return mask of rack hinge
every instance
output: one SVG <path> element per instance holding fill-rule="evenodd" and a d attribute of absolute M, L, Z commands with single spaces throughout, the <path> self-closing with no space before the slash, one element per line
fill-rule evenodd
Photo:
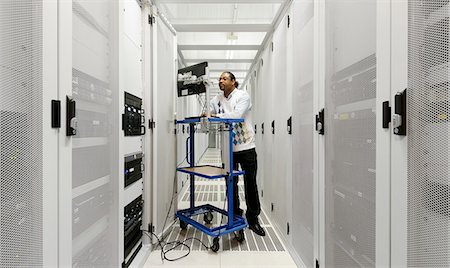
<path fill-rule="evenodd" d="M 152 120 L 154 119 L 150 119 L 149 122 L 149 129 L 154 129 L 156 126 L 156 122 L 154 121 Z"/>
<path fill-rule="evenodd" d="M 153 25 L 154 24 L 156 20 L 154 16 L 150 15 L 148 15 L 148 24 Z"/>
<path fill-rule="evenodd" d="M 291 234 L 290 233 L 290 226 L 288 221 L 287 223 L 287 235 Z"/>
<path fill-rule="evenodd" d="M 272 134 L 275 134 L 275 120 L 273 120 L 271 124 L 272 132 Z"/>
<path fill-rule="evenodd" d="M 273 53 L 274 49 L 274 42 L 271 42 L 271 50 Z"/>
<path fill-rule="evenodd" d="M 324 127 L 325 129 L 324 122 L 324 109 L 321 109 L 317 115 L 316 116 L 316 131 L 317 131 L 319 135 L 324 135 Z"/>
<path fill-rule="evenodd" d="M 316 258 L 316 268 L 317 268 L 321 267 L 319 266 L 319 262 Z"/>
<path fill-rule="evenodd" d="M 288 14 L 287 19 L 287 27 L 290 28 L 291 20 L 290 22 L 290 17 Z"/>

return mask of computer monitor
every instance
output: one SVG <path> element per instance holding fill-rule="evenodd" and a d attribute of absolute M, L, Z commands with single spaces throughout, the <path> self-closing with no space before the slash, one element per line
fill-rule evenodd
<path fill-rule="evenodd" d="M 206 87 L 204 81 L 209 78 L 206 77 L 208 64 L 206 61 L 201 63 L 184 68 L 178 70 L 178 79 L 177 81 L 178 97 L 182 97 L 191 95 L 195 94 L 206 93 Z"/>

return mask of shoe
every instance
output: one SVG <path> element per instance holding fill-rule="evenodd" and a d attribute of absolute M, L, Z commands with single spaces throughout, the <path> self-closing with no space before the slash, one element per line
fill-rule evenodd
<path fill-rule="evenodd" d="M 234 212 L 235 216 L 236 215 L 242 216 L 243 214 L 243 210 L 239 208 L 239 210 L 235 211 Z"/>
<path fill-rule="evenodd" d="M 259 223 L 257 223 L 249 225 L 249 229 L 250 229 L 255 233 L 260 236 L 265 236 L 265 232 L 264 230 Z"/>

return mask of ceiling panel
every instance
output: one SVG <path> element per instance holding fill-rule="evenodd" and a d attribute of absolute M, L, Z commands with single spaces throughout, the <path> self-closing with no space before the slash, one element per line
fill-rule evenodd
<path fill-rule="evenodd" d="M 177 33 L 178 44 L 188 44 L 211 45 L 231 44 L 240 45 L 260 45 L 264 39 L 266 33 L 260 32 L 247 32 L 233 33 L 231 36 L 231 33 L 205 32 L 184 32 L 180 33 Z"/>
<path fill-rule="evenodd" d="M 229 70 L 230 69 L 249 69 L 251 65 L 251 63 L 209 63 L 209 68 L 212 69 L 217 69 L 221 70 L 225 69 Z"/>
<path fill-rule="evenodd" d="M 183 55 L 186 60 L 191 59 L 253 59 L 256 55 L 257 51 L 220 51 L 208 50 L 206 51 L 182 51 Z"/>
<path fill-rule="evenodd" d="M 214 24 L 241 23 L 270 24 L 272 21 L 280 5 L 281 4 L 164 4 L 160 6 L 166 16 L 172 24 Z"/>

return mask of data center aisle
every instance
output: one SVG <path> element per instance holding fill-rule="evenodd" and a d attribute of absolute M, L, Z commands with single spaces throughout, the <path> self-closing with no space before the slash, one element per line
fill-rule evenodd
<path fill-rule="evenodd" d="M 222 236 L 220 240 L 220 250 L 216 253 L 207 250 L 198 240 L 189 240 L 185 243 L 191 248 L 190 254 L 186 257 L 176 261 L 161 261 L 161 251 L 159 248 L 152 252 L 144 267 L 220 267 L 224 268 L 233 267 L 297 267 L 276 232 L 263 210 L 260 216 L 260 222 L 266 231 L 266 236 L 262 237 L 258 236 L 248 229 L 245 230 L 245 241 L 239 244 L 234 238 L 233 234 Z M 195 195 L 196 205 L 208 203 L 218 207 L 222 208 L 226 205 L 224 180 L 210 180 L 197 178 Z M 209 247 L 212 238 L 210 238 L 189 225 L 187 230 L 181 230 L 178 221 L 173 227 L 166 241 L 183 241 L 188 238 L 194 237 L 200 240 Z M 220 165 L 220 151 L 216 149 L 207 149 L 199 164 Z M 169 259 L 175 259 L 186 254 L 188 248 L 183 246 L 176 248 L 172 251 L 166 254 Z M 189 189 L 185 189 L 181 196 L 179 203 L 179 209 L 186 208 L 189 206 Z M 215 215 L 211 226 L 219 226 L 221 221 L 225 223 L 227 219 L 216 214 Z M 239 183 L 239 192 L 241 200 L 245 200 L 244 191 L 243 178 L 241 177 Z M 241 202 L 241 208 L 245 209 L 245 201 Z M 198 216 L 197 220 L 202 220 L 203 216 Z M 166 250 L 171 247 L 167 246 Z"/>

